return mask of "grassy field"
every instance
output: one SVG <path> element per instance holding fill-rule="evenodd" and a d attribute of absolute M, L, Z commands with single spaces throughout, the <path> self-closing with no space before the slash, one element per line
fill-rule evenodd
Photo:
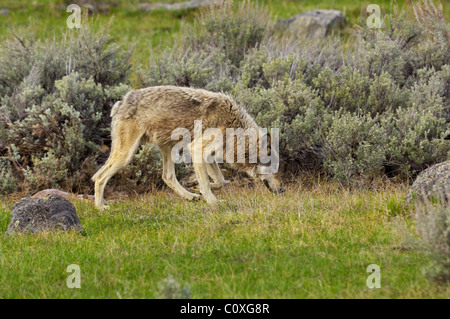
<path fill-rule="evenodd" d="M 63 297 L 88 298 L 152 298 L 158 295 L 158 284 L 170 275 L 181 284 L 191 286 L 192 298 L 447 298 L 450 292 L 448 286 L 440 286 L 427 280 L 421 270 L 430 262 L 425 255 L 404 245 L 399 225 L 405 222 L 411 212 L 400 208 L 406 189 L 402 186 L 385 187 L 381 190 L 353 192 L 326 183 L 306 189 L 291 185 L 286 193 L 280 196 L 270 194 L 264 188 L 244 189 L 232 186 L 221 191 L 219 198 L 226 200 L 217 206 L 209 206 L 203 202 L 185 202 L 167 190 L 133 199 L 113 201 L 110 211 L 99 212 L 91 204 L 79 201 L 75 203 L 84 231 L 83 235 L 72 233 L 52 233 L 36 236 L 0 237 L 0 298 L 59 298 Z M 370 263 L 381 266 L 381 288 L 371 290 L 365 285 L 369 274 L 365 271 Z M 69 264 L 78 264 L 81 270 L 81 289 L 66 288 L 67 268 Z M 14 199 L 10 198 L 0 202 L 0 233 L 7 229 Z"/>
<path fill-rule="evenodd" d="M 150 48 L 171 46 L 176 38 L 183 23 L 193 23 L 197 10 L 168 11 L 163 9 L 150 12 L 144 12 L 137 7 L 140 2 L 179 2 L 175 0 L 160 1 L 156 0 L 149 0 L 143 1 L 131 0 L 129 1 L 114 1 L 117 5 L 110 8 L 109 12 L 94 15 L 98 22 L 105 23 L 114 17 L 110 30 L 114 42 L 127 46 L 133 43 L 136 47 L 133 58 L 135 65 L 146 64 L 150 55 Z M 20 0 L 3 0 L 0 5 L 0 9 L 7 7 L 10 11 L 10 15 L 0 16 L 0 41 L 12 36 L 11 30 L 18 34 L 23 33 L 33 33 L 37 39 L 52 37 L 58 37 L 67 30 L 66 21 L 70 14 L 66 12 L 63 0 L 38 0 L 34 1 Z M 407 0 L 398 0 L 394 2 L 390 0 L 364 1 L 341 0 L 280 1 L 276 0 L 259 0 L 258 3 L 267 7 L 272 13 L 274 22 L 280 18 L 287 18 L 304 11 L 321 8 L 342 10 L 349 20 L 348 29 L 357 23 L 365 6 L 370 3 L 379 4 L 383 12 L 389 13 L 393 11 L 393 3 L 400 8 L 407 6 Z M 447 0 L 443 2 L 445 15 L 450 18 L 450 7 Z"/>

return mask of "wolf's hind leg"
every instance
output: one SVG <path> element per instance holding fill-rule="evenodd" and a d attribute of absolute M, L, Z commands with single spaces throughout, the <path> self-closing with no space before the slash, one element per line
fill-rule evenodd
<path fill-rule="evenodd" d="M 161 148 L 163 159 L 163 173 L 162 177 L 165 183 L 174 191 L 183 198 L 190 200 L 199 199 L 201 196 L 197 194 L 187 191 L 179 182 L 176 177 L 175 168 L 175 164 L 172 160 L 171 155 L 171 148 Z"/>
<path fill-rule="evenodd" d="M 209 163 L 207 165 L 207 172 L 209 176 L 213 179 L 213 183 L 210 184 L 211 188 L 215 190 L 218 189 L 222 188 L 225 184 L 229 183 L 229 181 L 225 179 L 219 167 L 217 162 L 213 161 L 215 162 Z"/>
<path fill-rule="evenodd" d="M 107 161 L 104 165 L 92 178 L 95 183 L 95 204 L 97 208 L 102 209 L 104 208 L 104 190 L 107 183 L 112 176 L 130 161 L 139 144 L 141 138 L 143 134 L 138 128 L 134 121 L 119 121 L 112 129 L 112 146 L 110 155 Z"/>

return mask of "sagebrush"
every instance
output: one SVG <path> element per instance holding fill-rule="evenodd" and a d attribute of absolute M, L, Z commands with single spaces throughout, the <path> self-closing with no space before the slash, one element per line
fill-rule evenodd
<path fill-rule="evenodd" d="M 218 11 L 214 8 L 198 17 L 198 25 L 205 27 L 196 33 L 190 32 L 182 35 L 186 40 L 160 53 L 159 58 L 151 59 L 149 68 L 139 71 L 139 86 L 167 84 L 199 87 L 231 94 L 248 109 L 261 127 L 278 127 L 281 131 L 281 150 L 285 172 L 303 170 L 321 172 L 348 184 L 361 180 L 366 181 L 382 176 L 406 179 L 413 177 L 426 167 L 450 157 L 450 143 L 443 138 L 450 132 L 450 27 L 445 20 L 441 7 L 426 1 L 414 6 L 414 13 L 404 11 L 386 16 L 383 28 L 376 31 L 367 28 L 363 22 L 356 28 L 351 43 L 342 43 L 341 38 L 328 38 L 320 42 L 312 42 L 305 39 L 286 38 L 274 32 L 270 18 L 266 11 L 253 5 L 237 5 L 227 2 Z M 251 43 L 242 38 L 244 34 L 255 34 L 258 40 Z M 253 20 L 246 18 L 255 10 L 261 10 Z M 243 43 L 236 52 L 230 53 L 236 42 Z M 240 26 L 240 32 L 232 34 L 234 24 Z M 222 18 L 233 15 L 233 19 L 216 19 L 219 11 Z M 266 32 L 257 32 L 263 28 Z"/>
<path fill-rule="evenodd" d="M 444 201 L 439 200 L 435 203 L 429 202 L 422 204 L 416 206 L 415 222 L 419 237 L 417 241 L 418 245 L 432 258 L 432 262 L 425 270 L 426 274 L 430 279 L 441 282 L 450 282 L 450 203 L 448 200 Z"/>
<path fill-rule="evenodd" d="M 110 109 L 130 88 L 172 84 L 225 92 L 231 95 L 253 115 L 260 126 L 281 128 L 280 147 L 283 172 L 290 173 L 304 171 L 328 176 L 346 184 L 363 183 L 385 176 L 405 180 L 431 165 L 449 159 L 450 142 L 444 139 L 450 132 L 450 25 L 446 22 L 440 6 L 428 0 L 409 7 L 415 10 L 398 12 L 385 16 L 383 28 L 376 30 L 368 29 L 363 21 L 354 30 L 354 35 L 347 43 L 338 37 L 330 37 L 318 42 L 285 37 L 274 30 L 271 16 L 264 7 L 245 1 L 241 3 L 225 1 L 201 12 L 194 25 L 183 27 L 180 37 L 170 48 L 151 54 L 149 64 L 136 69 L 136 83 L 130 83 L 131 66 L 129 49 L 122 49 L 113 43 L 105 31 L 93 32 L 87 27 L 69 31 L 61 41 L 51 40 L 40 42 L 28 37 L 17 37 L 0 45 L 0 192 L 33 191 L 46 187 L 60 187 L 74 191 L 88 191 L 92 189 L 90 177 L 107 158 L 110 146 Z M 144 145 L 129 167 L 116 177 L 116 189 L 143 192 L 161 184 L 160 175 L 161 164 L 158 150 Z"/>
<path fill-rule="evenodd" d="M 7 193 L 19 190 L 33 192 L 43 188 L 60 187 L 70 191 L 87 192 L 92 188 L 90 178 L 107 157 L 110 146 L 110 112 L 112 105 L 131 89 L 130 82 L 131 65 L 130 60 L 132 49 L 122 49 L 113 43 L 107 33 L 108 26 L 102 26 L 98 32 L 92 31 L 92 24 L 86 24 L 80 30 L 74 29 L 69 31 L 59 40 L 38 41 L 29 36 L 16 35 L 14 39 L 1 44 L 0 55 L 0 193 Z M 146 146 L 129 169 L 116 179 L 119 190 L 135 188 L 139 180 L 146 180 L 150 175 L 153 182 L 158 180 L 153 173 L 158 170 L 158 165 L 143 169 L 146 165 L 159 160 L 158 155 Z"/>

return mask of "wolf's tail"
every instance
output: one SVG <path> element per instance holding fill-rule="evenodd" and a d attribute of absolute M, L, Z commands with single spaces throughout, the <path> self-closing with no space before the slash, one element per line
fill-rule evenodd
<path fill-rule="evenodd" d="M 113 123 L 118 120 L 114 118 L 120 108 L 122 104 L 122 101 L 117 101 L 112 108 L 111 111 L 110 115 L 112 119 L 112 122 Z M 91 180 L 95 182 L 99 175 L 103 173 L 105 169 L 105 165 L 100 169 L 92 176 Z M 112 124 L 111 126 L 111 130 L 115 129 L 114 128 L 114 125 Z M 113 135 L 113 132 L 110 133 Z"/>
<path fill-rule="evenodd" d="M 121 105 L 122 105 L 122 101 L 119 101 L 115 103 L 111 110 L 111 112 L 110 116 L 113 118 L 118 111 Z"/>

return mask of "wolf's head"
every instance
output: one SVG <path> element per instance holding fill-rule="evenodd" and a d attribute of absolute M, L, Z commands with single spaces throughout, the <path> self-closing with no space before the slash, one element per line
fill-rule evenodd
<path fill-rule="evenodd" d="M 282 193 L 286 191 L 284 187 L 278 171 L 279 163 L 278 144 L 273 144 L 278 142 L 278 136 L 276 140 L 274 140 L 269 132 L 259 138 L 258 143 L 258 163 L 247 169 L 247 174 L 254 178 L 262 181 L 267 188 L 271 191 L 275 193 Z M 259 143 L 262 138 L 263 142 Z"/>
<path fill-rule="evenodd" d="M 278 172 L 274 174 L 262 174 L 258 176 L 259 178 L 269 190 L 275 193 L 281 193 L 285 192 L 285 187 L 284 189 L 283 184 Z"/>
<path fill-rule="evenodd" d="M 246 171 L 249 176 L 255 179 L 262 181 L 269 190 L 274 193 L 281 193 L 285 192 L 285 188 L 281 179 L 279 172 L 273 173 L 266 173 L 267 165 L 257 164 L 250 168 Z"/>

